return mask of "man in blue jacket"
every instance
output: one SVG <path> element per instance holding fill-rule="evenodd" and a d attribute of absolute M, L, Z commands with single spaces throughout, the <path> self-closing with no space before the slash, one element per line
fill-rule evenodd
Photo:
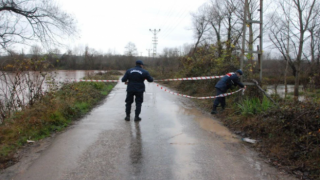
<path fill-rule="evenodd" d="M 228 89 L 230 89 L 234 84 L 235 86 L 237 85 L 241 87 L 242 88 L 244 88 L 244 85 L 240 82 L 240 78 L 243 73 L 241 70 L 237 70 L 237 71 L 233 73 L 229 73 L 219 80 L 215 87 L 216 88 L 217 96 L 221 94 L 222 94 L 226 93 Z M 220 103 L 222 108 L 224 111 L 226 103 L 225 102 L 225 97 L 218 97 L 214 100 L 213 109 L 211 113 L 212 114 L 217 114 L 217 112 L 216 108 L 217 108 Z"/>
<path fill-rule="evenodd" d="M 153 78 L 150 76 L 149 72 L 143 69 L 144 64 L 141 60 L 137 60 L 136 62 L 136 66 L 135 67 L 128 70 L 126 72 L 122 79 L 122 82 L 124 82 L 128 85 L 127 88 L 127 96 L 125 101 L 126 103 L 126 115 L 125 119 L 126 121 L 130 121 L 131 106 L 134 101 L 134 97 L 135 95 L 136 108 L 134 121 L 140 121 L 141 119 L 139 115 L 141 111 L 141 107 L 143 102 L 143 94 L 145 91 L 145 86 L 144 82 L 145 78 L 148 82 L 153 82 Z"/>

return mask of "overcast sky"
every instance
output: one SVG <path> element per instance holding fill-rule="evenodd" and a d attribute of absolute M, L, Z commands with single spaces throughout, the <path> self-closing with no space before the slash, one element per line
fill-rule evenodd
<path fill-rule="evenodd" d="M 148 29 L 162 29 L 158 34 L 158 44 L 157 52 L 161 53 L 165 47 L 177 47 L 181 46 L 185 43 L 194 43 L 191 19 L 190 13 L 196 11 L 200 6 L 209 0 L 91 0 L 87 1 L 73 0 L 57 0 L 64 10 L 74 16 L 77 20 L 80 31 L 79 38 L 67 43 L 70 49 L 78 46 L 83 47 L 86 45 L 99 51 L 106 53 L 110 50 L 120 54 L 124 54 L 125 46 L 130 42 L 134 43 L 138 49 L 139 55 L 148 56 L 147 49 L 152 49 L 152 40 L 153 34 Z"/>

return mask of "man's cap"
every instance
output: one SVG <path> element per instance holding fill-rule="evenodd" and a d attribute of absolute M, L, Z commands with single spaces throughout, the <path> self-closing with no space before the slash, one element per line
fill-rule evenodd
<path fill-rule="evenodd" d="M 241 75 L 243 75 L 243 74 L 242 70 L 238 69 L 240 70 L 235 71 Z"/>
<path fill-rule="evenodd" d="M 144 65 L 142 61 L 141 60 L 137 60 L 136 63 L 138 65 Z"/>

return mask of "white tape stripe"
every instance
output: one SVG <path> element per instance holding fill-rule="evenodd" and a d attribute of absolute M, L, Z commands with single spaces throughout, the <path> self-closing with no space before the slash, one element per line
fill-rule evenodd
<path fill-rule="evenodd" d="M 242 91 L 244 92 L 245 90 L 245 88 L 240 89 L 236 91 L 229 93 L 222 94 L 215 96 L 199 97 L 195 97 L 182 94 L 175 93 L 163 88 L 163 87 L 158 84 L 155 83 L 157 87 L 158 87 L 163 90 L 169 93 L 174 95 L 181 96 L 193 99 L 213 99 L 219 97 L 225 97 L 239 92 Z"/>
<path fill-rule="evenodd" d="M 220 78 L 224 77 L 224 75 L 220 75 L 222 76 L 211 76 L 195 77 L 182 78 L 168 79 L 154 80 L 155 82 L 160 81 L 175 81 L 192 80 L 204 80 Z M 118 80 L 82 80 L 84 79 L 77 80 L 75 79 L 70 81 L 79 82 L 121 82 Z"/>
<path fill-rule="evenodd" d="M 223 75 L 219 76 L 211 76 L 197 77 L 181 78 L 170 79 L 154 80 L 155 82 L 160 81 L 172 81 L 187 80 L 201 80 L 212 79 L 221 78 L 225 76 Z"/>
<path fill-rule="evenodd" d="M 85 80 L 81 79 L 78 81 L 83 82 L 119 82 L 119 80 Z M 77 82 L 77 80 L 75 80 L 73 81 Z"/>

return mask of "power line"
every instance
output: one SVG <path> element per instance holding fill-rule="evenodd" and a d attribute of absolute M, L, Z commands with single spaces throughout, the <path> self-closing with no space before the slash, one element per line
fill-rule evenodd
<path fill-rule="evenodd" d="M 174 12 L 177 12 L 177 11 L 174 11 L 175 5 L 171 7 L 171 10 L 163 17 L 169 16 L 169 18 L 164 18 L 164 20 L 162 22 L 160 27 L 163 28 L 164 28 L 165 24 L 166 26 L 169 21 L 168 19 L 171 19 L 172 15 L 174 15 Z M 184 9 L 184 7 L 182 7 L 178 12 L 178 13 L 175 14 L 178 14 L 180 11 L 180 10 Z"/>
<path fill-rule="evenodd" d="M 180 24 L 187 16 L 188 12 L 186 12 L 186 10 L 181 14 L 180 15 L 178 19 L 179 20 L 181 20 L 177 23 L 175 23 L 175 26 L 173 26 L 165 33 L 164 34 L 162 37 L 163 39 L 167 38 L 167 36 L 171 34 L 178 26 L 179 24 L 180 26 Z"/>
<path fill-rule="evenodd" d="M 180 9 L 177 13 L 176 12 L 172 18 L 172 15 L 174 14 L 171 13 L 168 18 L 165 19 L 165 23 L 160 26 L 164 31 L 163 31 L 164 33 L 162 34 L 166 34 L 168 31 L 168 29 L 172 29 L 173 26 L 170 24 L 173 24 L 169 22 L 173 22 L 170 20 L 177 18 L 175 19 L 180 19 L 182 14 L 184 14 L 188 9 L 185 8 L 190 4 L 186 4 L 181 8 Z"/>
<path fill-rule="evenodd" d="M 173 4 L 168 12 L 166 16 L 165 14 L 166 17 L 169 13 L 170 15 L 169 16 L 171 16 L 173 14 L 174 10 L 174 9 L 176 6 L 177 1 L 176 0 L 174 4 Z M 160 27 L 163 27 L 165 23 L 166 24 L 168 21 L 167 22 L 165 18 L 162 22 Z"/>
<path fill-rule="evenodd" d="M 168 37 L 168 35 L 170 35 L 177 27 L 185 18 L 187 16 L 185 16 L 177 23 L 176 24 L 173 28 L 172 28 L 165 34 L 164 34 L 162 38 L 164 39 Z"/>

